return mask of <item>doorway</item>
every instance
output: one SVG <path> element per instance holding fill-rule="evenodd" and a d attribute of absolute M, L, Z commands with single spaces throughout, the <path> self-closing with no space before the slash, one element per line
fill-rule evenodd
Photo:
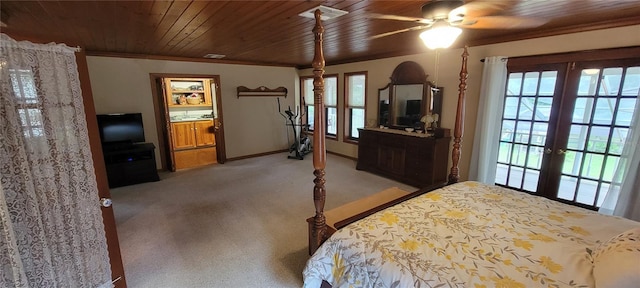
<path fill-rule="evenodd" d="M 224 163 L 226 159 L 222 104 L 220 89 L 220 79 L 218 75 L 170 74 L 150 74 L 155 114 L 162 168 L 171 171 L 213 163 Z"/>

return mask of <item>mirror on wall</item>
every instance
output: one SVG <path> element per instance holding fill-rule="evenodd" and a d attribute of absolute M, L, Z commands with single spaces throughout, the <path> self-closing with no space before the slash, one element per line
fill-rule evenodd
<path fill-rule="evenodd" d="M 441 118 L 442 94 L 442 87 L 434 88 L 432 84 L 426 80 L 427 76 L 422 68 L 418 63 L 411 61 L 407 61 L 398 65 L 394 70 L 390 78 L 391 82 L 383 88 L 379 89 L 378 124 L 393 128 L 417 127 L 424 126 L 420 123 L 423 116 L 438 114 L 438 116 L 431 118 Z M 437 122 L 431 125 L 431 127 L 437 127 Z"/>
<path fill-rule="evenodd" d="M 393 85 L 394 93 L 393 91 L 394 99 L 394 110 L 395 120 L 393 124 L 403 126 L 414 126 L 415 122 L 419 122 L 425 110 L 423 106 L 426 106 L 427 102 L 423 101 L 424 95 L 424 85 L 420 84 L 409 84 L 405 85 Z"/>

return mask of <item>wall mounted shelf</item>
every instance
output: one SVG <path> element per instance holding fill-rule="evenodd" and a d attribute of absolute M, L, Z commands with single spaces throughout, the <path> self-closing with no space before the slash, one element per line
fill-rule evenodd
<path fill-rule="evenodd" d="M 265 96 L 270 97 L 285 97 L 286 99 L 287 93 L 287 88 L 283 87 L 279 87 L 274 89 L 270 89 L 264 86 L 261 86 L 257 88 L 253 89 L 248 88 L 244 86 L 238 86 L 237 89 L 237 98 L 244 97 L 261 97 Z"/>

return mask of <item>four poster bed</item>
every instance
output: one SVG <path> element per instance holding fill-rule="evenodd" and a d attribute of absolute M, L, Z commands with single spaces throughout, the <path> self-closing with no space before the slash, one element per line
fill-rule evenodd
<path fill-rule="evenodd" d="M 621 218 L 602 215 L 595 212 L 500 187 L 473 182 L 458 183 L 458 166 L 462 133 L 467 71 L 467 48 L 463 51 L 452 157 L 453 166 L 450 171 L 448 186 L 429 191 L 434 187 L 426 187 L 410 194 L 396 188 L 383 191 L 362 201 L 358 201 L 324 212 L 325 190 L 324 170 L 326 155 L 324 137 L 314 137 L 313 165 L 315 178 L 314 192 L 315 216 L 309 219 L 310 258 L 303 272 L 305 287 L 593 287 L 636 287 L 640 277 L 640 223 Z M 320 20 L 320 12 L 316 10 L 315 39 L 315 56 L 313 61 L 316 135 L 324 135 L 323 73 L 324 63 L 322 48 L 323 27 Z"/>

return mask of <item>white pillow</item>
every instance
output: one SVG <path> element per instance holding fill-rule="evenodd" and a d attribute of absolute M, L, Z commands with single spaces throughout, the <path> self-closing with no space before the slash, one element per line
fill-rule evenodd
<path fill-rule="evenodd" d="M 616 288 L 636 288 L 640 286 L 640 226 L 626 231 L 599 245 L 595 250 L 593 256 L 593 274 L 595 281 L 596 287 L 609 288 L 609 287 Z"/>

